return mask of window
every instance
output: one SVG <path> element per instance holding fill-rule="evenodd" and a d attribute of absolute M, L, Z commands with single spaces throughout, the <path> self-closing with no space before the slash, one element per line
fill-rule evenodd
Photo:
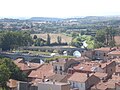
<path fill-rule="evenodd" d="M 82 88 L 82 84 L 81 82 L 81 86 Z"/>
<path fill-rule="evenodd" d="M 59 73 L 62 75 L 62 72 Z"/>
<path fill-rule="evenodd" d="M 55 66 L 55 71 L 57 71 L 57 66 Z"/>
<path fill-rule="evenodd" d="M 62 71 L 62 66 L 60 66 L 60 71 Z"/>

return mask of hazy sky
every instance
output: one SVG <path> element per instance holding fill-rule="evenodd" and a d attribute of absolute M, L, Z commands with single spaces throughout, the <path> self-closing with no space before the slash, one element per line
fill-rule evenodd
<path fill-rule="evenodd" d="M 0 0 L 0 17 L 36 17 L 65 17 L 82 16 L 96 16 L 113 15 L 120 15 L 120 0 Z"/>

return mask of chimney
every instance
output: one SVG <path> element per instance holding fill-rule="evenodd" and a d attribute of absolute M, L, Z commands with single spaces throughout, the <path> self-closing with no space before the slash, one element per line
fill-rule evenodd
<path fill-rule="evenodd" d="M 53 84 L 55 84 L 56 80 L 53 80 Z"/>
<path fill-rule="evenodd" d="M 91 77 L 90 76 L 88 72 L 87 74 L 87 78 Z"/>

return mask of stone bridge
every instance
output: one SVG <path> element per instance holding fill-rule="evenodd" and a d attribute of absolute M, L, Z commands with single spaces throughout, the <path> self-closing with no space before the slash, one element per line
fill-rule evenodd
<path fill-rule="evenodd" d="M 64 51 L 67 51 L 68 55 L 72 55 L 75 50 L 76 52 L 76 50 L 82 53 L 83 52 L 87 49 L 79 48 L 72 47 L 72 48 L 68 46 L 67 47 L 59 46 L 43 46 L 39 47 L 37 46 L 33 46 L 31 47 L 23 47 L 20 49 L 27 50 L 39 51 L 46 52 L 51 52 L 51 53 L 55 51 L 56 51 L 60 54 L 63 54 Z"/>
<path fill-rule="evenodd" d="M 46 58 L 50 58 L 52 56 L 40 55 L 33 55 L 27 54 L 23 54 L 9 53 L 2 53 L 1 51 L 0 55 L 4 56 L 5 57 L 12 58 L 10 59 L 16 60 L 18 58 L 23 58 L 25 60 L 30 61 L 35 59 L 44 60 Z"/>

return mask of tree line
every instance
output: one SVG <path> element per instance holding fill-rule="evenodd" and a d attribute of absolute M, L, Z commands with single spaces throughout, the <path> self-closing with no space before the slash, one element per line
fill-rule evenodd
<path fill-rule="evenodd" d="M 32 45 L 33 41 L 29 33 L 23 32 L 18 32 L 6 31 L 4 32 L 0 32 L 0 47 L 3 51 L 13 49 L 15 49 L 21 46 L 25 46 Z"/>
<path fill-rule="evenodd" d="M 111 27 L 106 27 L 105 29 L 101 30 L 97 30 L 95 37 L 95 48 L 104 47 L 109 46 L 110 47 L 114 47 L 115 45 L 115 38 L 113 38 L 117 35 L 119 35 L 119 30 L 115 29 Z"/>

